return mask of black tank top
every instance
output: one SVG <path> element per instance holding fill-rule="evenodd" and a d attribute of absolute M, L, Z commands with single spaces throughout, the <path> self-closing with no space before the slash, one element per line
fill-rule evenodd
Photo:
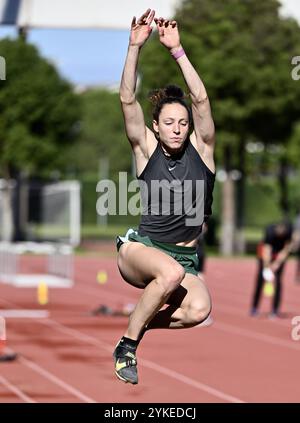
<path fill-rule="evenodd" d="M 194 240 L 201 233 L 203 221 L 206 221 L 212 212 L 211 208 L 213 199 L 212 195 L 214 186 L 215 176 L 203 162 L 199 154 L 188 138 L 184 149 L 179 153 L 169 157 L 165 155 L 159 142 L 141 175 L 137 178 L 140 184 L 141 191 L 142 211 L 141 221 L 139 227 L 139 233 L 143 236 L 148 236 L 152 239 L 160 242 L 175 243 Z"/>

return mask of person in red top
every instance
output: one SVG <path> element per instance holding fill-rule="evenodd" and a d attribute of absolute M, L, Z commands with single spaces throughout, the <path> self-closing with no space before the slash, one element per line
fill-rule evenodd
<path fill-rule="evenodd" d="M 273 299 L 272 309 L 270 317 L 278 317 L 282 290 L 282 284 L 281 280 L 284 267 L 291 249 L 292 241 L 292 226 L 287 220 L 279 223 L 270 225 L 266 228 L 264 240 L 259 244 L 257 249 L 258 263 L 258 271 L 256 281 L 256 286 L 253 297 L 251 310 L 250 314 L 255 317 L 258 313 L 258 308 L 263 286 L 265 281 L 269 281 L 275 283 L 275 291 Z"/>

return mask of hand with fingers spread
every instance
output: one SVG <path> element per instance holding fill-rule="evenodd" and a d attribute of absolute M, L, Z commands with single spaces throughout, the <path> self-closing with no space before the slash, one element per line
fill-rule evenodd
<path fill-rule="evenodd" d="M 136 46 L 141 47 L 146 41 L 149 37 L 152 31 L 151 25 L 154 19 L 155 11 L 150 9 L 146 9 L 148 10 L 136 21 L 135 15 L 132 20 L 131 26 L 130 39 L 130 46 Z"/>
<path fill-rule="evenodd" d="M 171 49 L 175 49 L 180 48 L 181 44 L 180 43 L 180 39 L 177 22 L 173 20 L 167 20 L 161 17 L 159 18 L 155 18 L 154 20 L 156 24 L 159 35 L 160 42 L 167 48 L 171 50 Z"/>

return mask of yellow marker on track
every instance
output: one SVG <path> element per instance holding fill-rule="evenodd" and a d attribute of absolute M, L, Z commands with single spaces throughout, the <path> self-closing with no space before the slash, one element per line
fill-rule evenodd
<path fill-rule="evenodd" d="M 99 271 L 97 274 L 97 280 L 99 284 L 105 284 L 107 281 L 107 272 L 105 271 Z"/>
<path fill-rule="evenodd" d="M 47 304 L 49 300 L 48 291 L 48 287 L 46 283 L 44 282 L 40 282 L 38 286 L 37 296 L 38 302 L 41 305 L 45 305 Z"/>
<path fill-rule="evenodd" d="M 272 297 L 274 294 L 274 286 L 273 282 L 265 282 L 263 290 L 265 296 L 268 297 Z"/>

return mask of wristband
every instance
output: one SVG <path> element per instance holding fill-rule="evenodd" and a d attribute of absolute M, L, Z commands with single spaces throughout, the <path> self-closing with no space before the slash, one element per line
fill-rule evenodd
<path fill-rule="evenodd" d="M 175 52 L 176 53 L 171 53 L 172 57 L 176 60 L 180 58 L 181 56 L 185 55 L 185 52 L 183 48 L 181 48 L 181 49 Z"/>

